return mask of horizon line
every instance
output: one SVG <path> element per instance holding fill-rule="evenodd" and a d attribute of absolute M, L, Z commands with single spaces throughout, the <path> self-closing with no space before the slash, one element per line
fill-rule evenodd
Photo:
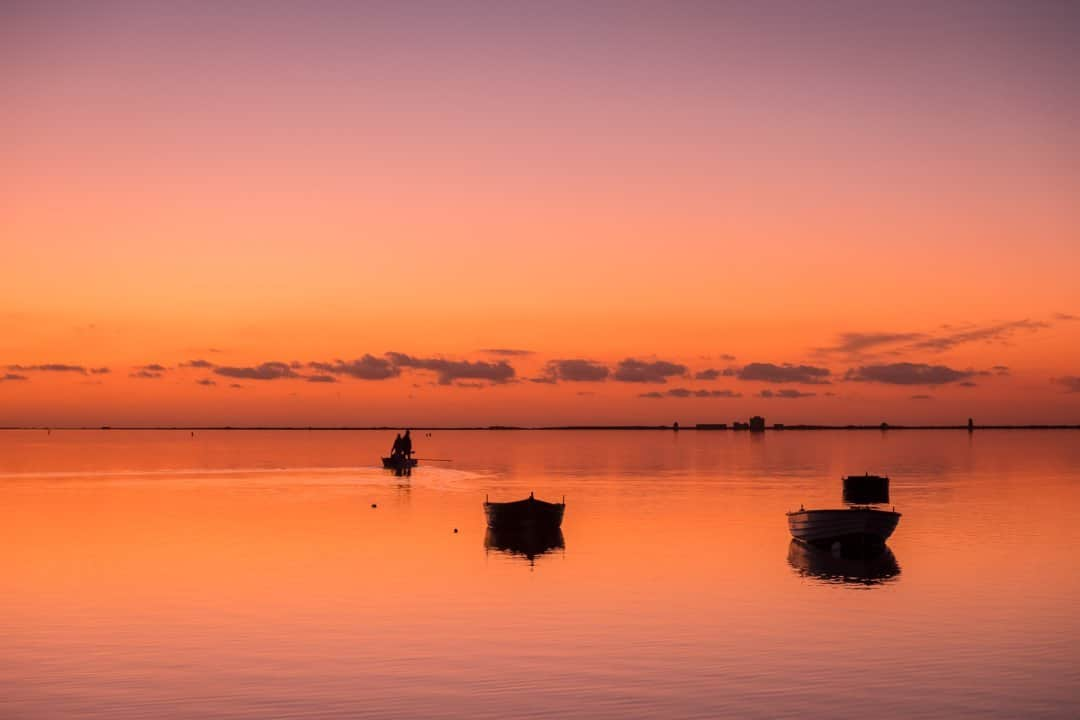
<path fill-rule="evenodd" d="M 252 425 L 248 426 L 212 425 L 126 425 L 122 426 L 100 425 L 61 426 L 57 425 L 0 426 L 0 431 L 56 430 L 95 431 L 291 431 L 391 431 L 405 429 L 424 431 L 537 431 L 580 430 L 656 431 L 749 432 L 748 428 L 718 423 L 701 423 L 693 425 L 572 425 L 526 426 L 511 425 L 461 426 L 384 425 L 376 426 L 296 426 Z M 914 425 L 870 424 L 788 424 L 779 423 L 764 427 L 770 431 L 851 430 L 874 430 L 884 432 L 891 430 L 1080 430 L 1080 424 L 995 424 L 989 425 L 947 424 L 938 425 L 918 424 Z"/>

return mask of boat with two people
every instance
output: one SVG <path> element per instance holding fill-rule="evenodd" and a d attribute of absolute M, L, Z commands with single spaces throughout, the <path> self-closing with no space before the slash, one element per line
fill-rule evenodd
<path fill-rule="evenodd" d="M 410 429 L 406 429 L 404 434 L 398 434 L 393 443 L 390 455 L 382 458 L 383 467 L 399 473 L 407 472 L 418 465 L 418 460 L 412 457 L 413 451 Z"/>

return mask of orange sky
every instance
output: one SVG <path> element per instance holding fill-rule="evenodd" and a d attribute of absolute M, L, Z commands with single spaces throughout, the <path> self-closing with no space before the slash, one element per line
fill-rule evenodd
<path fill-rule="evenodd" d="M 15 3 L 0 9 L 0 155 L 0 424 L 442 424 L 730 421 L 756 411 L 782 421 L 1080 422 L 1080 302 L 1076 204 L 1079 175 L 1076 11 L 990 2 L 887 10 L 843 3 L 816 10 L 789 3 L 696 7 L 621 3 L 476 6 L 315 3 L 289 9 L 195 3 L 181 11 L 166 3 Z M 309 366 L 368 354 L 386 364 L 388 379 L 363 380 Z M 681 367 L 649 382 L 624 382 L 614 370 L 626 359 Z M 572 381 L 548 363 L 571 358 L 609 369 L 604 380 Z M 386 360 L 387 352 L 460 364 L 448 376 Z M 843 333 L 902 335 L 850 351 L 835 350 Z M 298 363 L 284 378 L 236 378 L 266 362 Z M 812 382 L 784 364 L 829 370 Z M 160 377 L 131 377 L 144 365 L 161 365 Z M 497 357 L 484 348 L 526 349 L 530 354 Z M 214 367 L 180 367 L 200 358 Z"/>

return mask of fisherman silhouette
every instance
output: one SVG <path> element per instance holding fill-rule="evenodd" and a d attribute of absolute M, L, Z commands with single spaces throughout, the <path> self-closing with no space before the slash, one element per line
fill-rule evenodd
<path fill-rule="evenodd" d="M 399 457 L 403 454 L 403 448 L 404 442 L 401 434 L 398 433 L 393 443 L 390 457 L 395 459 Z"/>
<path fill-rule="evenodd" d="M 401 451 L 406 459 L 411 459 L 412 451 L 412 443 L 409 429 L 407 429 L 401 439 Z"/>

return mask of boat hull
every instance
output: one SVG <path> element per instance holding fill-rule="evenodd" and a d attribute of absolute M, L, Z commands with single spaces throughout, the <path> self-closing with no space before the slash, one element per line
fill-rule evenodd
<path fill-rule="evenodd" d="M 406 459 L 402 458 L 384 457 L 382 459 L 383 467 L 387 469 L 403 469 L 416 467 L 418 463 L 418 460 L 413 458 Z"/>
<path fill-rule="evenodd" d="M 850 508 L 846 509 L 802 510 L 787 514 L 790 532 L 795 539 L 808 544 L 817 545 L 830 545 L 838 541 L 843 545 L 882 545 L 891 535 L 899 522 L 900 514 L 895 512 L 870 508 Z"/>
<path fill-rule="evenodd" d="M 485 502 L 484 507 L 488 527 L 496 530 L 511 529 L 534 529 L 541 528 L 556 529 L 561 527 L 565 507 L 563 503 L 548 503 L 531 497 L 521 501 L 502 503 Z"/>

